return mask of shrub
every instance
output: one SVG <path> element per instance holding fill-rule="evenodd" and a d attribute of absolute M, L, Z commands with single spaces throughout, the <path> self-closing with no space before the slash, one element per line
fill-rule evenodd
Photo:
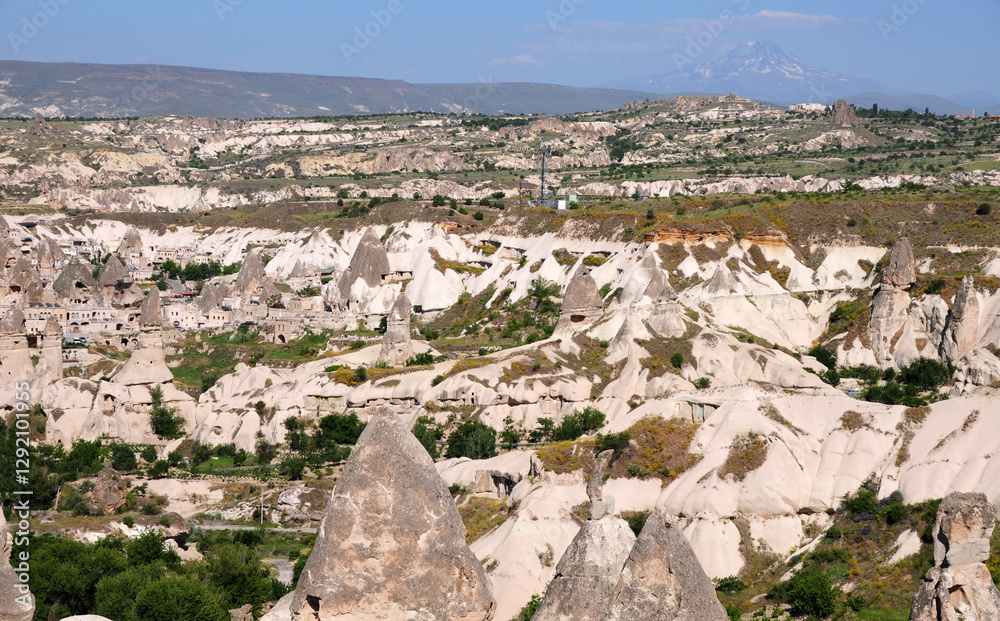
<path fill-rule="evenodd" d="M 813 357 L 822 364 L 829 369 L 834 369 L 837 364 L 837 357 L 836 353 L 828 348 L 818 345 L 809 350 L 808 355 Z"/>
<path fill-rule="evenodd" d="M 777 584 L 768 591 L 768 597 L 774 601 L 790 604 L 794 615 L 810 616 L 824 618 L 830 616 L 835 610 L 838 590 L 833 586 L 829 577 L 820 568 L 811 568 L 796 575 L 788 581 Z"/>
<path fill-rule="evenodd" d="M 636 512 L 623 512 L 621 517 L 625 519 L 633 533 L 637 536 L 639 535 L 644 527 L 646 522 L 651 514 L 649 511 L 638 511 Z"/>
<path fill-rule="evenodd" d="M 405 367 L 421 366 L 425 366 L 434 364 L 435 359 L 432 353 L 428 352 L 424 352 L 413 355 L 405 361 Z"/>
<path fill-rule="evenodd" d="M 466 421 L 458 426 L 448 438 L 446 448 L 445 456 L 449 458 L 466 457 L 473 459 L 487 459 L 497 455 L 496 444 L 496 431 L 480 421 Z"/>
<path fill-rule="evenodd" d="M 595 452 L 598 454 L 607 450 L 613 450 L 619 452 L 628 445 L 631 440 L 631 434 L 627 431 L 618 433 L 605 435 L 598 435 L 596 441 Z"/>
<path fill-rule="evenodd" d="M 992 205 L 988 203 L 981 203 L 977 208 L 976 215 L 985 216 L 991 214 L 992 210 Z"/>
<path fill-rule="evenodd" d="M 697 389 L 707 389 L 711 387 L 711 381 L 708 377 L 703 377 L 697 379 L 694 384 Z"/>
<path fill-rule="evenodd" d="M 154 446 L 148 446 L 142 449 L 140 454 L 143 460 L 148 463 L 152 463 L 156 460 L 157 456 L 157 452 Z"/>
<path fill-rule="evenodd" d="M 432 379 L 431 384 L 432 386 L 436 386 L 443 382 L 446 376 L 442 375 L 437 375 Z"/>
<path fill-rule="evenodd" d="M 720 579 L 715 586 L 717 591 L 725 594 L 732 595 L 738 594 L 747 588 L 746 584 L 735 575 Z"/>
<path fill-rule="evenodd" d="M 484 215 L 482 211 L 476 211 L 473 216 L 474 220 L 479 221 L 485 220 L 484 219 Z"/>
<path fill-rule="evenodd" d="M 678 369 L 682 367 L 684 362 L 684 358 L 683 354 L 679 352 L 676 352 L 671 355 L 670 362 L 673 367 Z"/>
<path fill-rule="evenodd" d="M 538 594 L 532 596 L 529 601 L 511 621 L 531 621 L 543 601 Z"/>

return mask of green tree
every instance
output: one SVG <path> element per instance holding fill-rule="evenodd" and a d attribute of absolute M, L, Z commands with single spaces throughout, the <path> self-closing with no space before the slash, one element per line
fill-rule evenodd
<path fill-rule="evenodd" d="M 512 418 L 509 415 L 505 420 L 505 426 L 500 435 L 500 446 L 505 450 L 514 450 L 521 440 L 521 434 L 515 426 Z"/>
<path fill-rule="evenodd" d="M 166 407 L 163 403 L 163 394 L 161 386 L 154 386 L 150 391 L 152 406 L 150 414 L 151 427 L 154 433 L 161 438 L 175 439 L 181 437 L 183 433 L 184 419 L 177 414 L 176 408 Z"/>
<path fill-rule="evenodd" d="M 466 421 L 459 425 L 447 439 L 445 456 L 449 458 L 466 457 L 473 459 L 487 459 L 497 455 L 496 444 L 496 432 L 491 428 L 481 421 Z"/>
<path fill-rule="evenodd" d="M 112 447 L 112 467 L 119 472 L 129 472 L 135 470 L 138 466 L 135 454 L 132 449 L 125 445 L 118 444 Z"/>
<path fill-rule="evenodd" d="M 212 549 L 206 558 L 206 576 L 213 589 L 221 595 L 224 609 L 233 609 L 249 603 L 254 606 L 255 611 L 259 614 L 261 605 L 272 600 L 275 594 L 275 588 L 268 569 L 262 562 L 260 553 L 254 548 L 236 544 L 223 544 Z"/>
<path fill-rule="evenodd" d="M 596 430 L 603 426 L 606 418 L 604 414 L 598 410 L 592 407 L 587 407 L 583 411 L 572 414 L 565 417 L 559 426 L 555 428 L 553 435 L 553 439 L 557 441 L 575 440 L 583 435 Z"/>
<path fill-rule="evenodd" d="M 424 447 L 432 459 L 436 459 L 440 456 L 439 441 L 443 438 L 444 434 L 443 428 L 435 422 L 433 418 L 428 416 L 420 416 L 414 426 L 411 432 Z"/>
<path fill-rule="evenodd" d="M 188 621 L 227 621 L 230 617 L 215 595 L 201 582 L 193 578 L 172 576 L 157 581 L 144 589 L 136 598 L 136 616 L 139 621 L 177 621 L 181 619 Z"/>
<path fill-rule="evenodd" d="M 683 354 L 679 352 L 675 352 L 670 358 L 670 362 L 673 367 L 678 369 L 682 367 L 684 362 L 684 358 Z"/>

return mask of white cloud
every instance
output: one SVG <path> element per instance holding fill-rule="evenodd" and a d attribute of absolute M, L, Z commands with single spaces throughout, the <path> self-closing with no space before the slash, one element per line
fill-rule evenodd
<path fill-rule="evenodd" d="M 538 62 L 536 58 L 530 54 L 522 54 L 507 58 L 496 58 L 490 61 L 494 64 L 505 65 L 518 65 L 535 64 Z"/>
<path fill-rule="evenodd" d="M 681 18 L 638 24 L 630 24 L 618 22 L 568 21 L 557 24 L 555 34 L 543 24 L 534 24 L 525 29 L 530 33 L 538 33 L 539 37 L 523 46 L 535 56 L 551 53 L 561 53 L 582 57 L 659 53 L 669 53 L 685 48 L 689 39 L 707 31 L 711 33 L 711 38 L 724 46 L 731 46 L 749 39 L 766 38 L 767 31 L 796 30 L 816 30 L 840 27 L 851 24 L 863 23 L 862 20 L 847 20 L 830 15 L 804 14 L 785 11 L 762 10 L 755 14 L 732 15 L 728 13 L 704 18 Z"/>

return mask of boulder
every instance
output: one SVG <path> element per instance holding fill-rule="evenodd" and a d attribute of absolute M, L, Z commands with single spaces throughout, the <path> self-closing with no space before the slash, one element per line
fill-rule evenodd
<path fill-rule="evenodd" d="M 383 406 L 372 412 L 370 420 L 349 459 L 333 493 L 313 551 L 303 571 L 290 604 L 291 618 L 302 621 L 411 619 L 415 621 L 490 621 L 496 609 L 492 589 L 484 570 L 465 542 L 466 530 L 452 498 L 429 455 L 389 407 Z"/>
<path fill-rule="evenodd" d="M 913 601 L 910 617 L 912 621 L 982 621 L 1000 619 L 1000 594 L 993 582 L 986 563 L 990 555 L 990 541 L 996 522 L 996 510 L 983 493 L 951 493 L 940 505 L 933 529 L 935 544 L 935 566 L 929 571 Z"/>
<path fill-rule="evenodd" d="M 961 286 L 955 297 L 954 305 L 950 314 L 941 345 L 941 357 L 951 360 L 959 360 L 977 345 L 980 314 L 980 306 L 972 277 L 965 277 L 962 282 Z"/>
<path fill-rule="evenodd" d="M 888 285 L 894 287 L 908 287 L 916 282 L 916 275 L 915 260 L 912 247 L 907 238 L 902 238 L 891 247 L 887 262 L 882 273 L 881 282 L 883 286 Z"/>
<path fill-rule="evenodd" d="M 620 621 L 728 621 L 728 616 L 719 601 L 713 584 L 706 574 L 678 524 L 674 522 L 662 508 L 658 508 L 648 519 L 626 562 L 605 619 Z"/>
<path fill-rule="evenodd" d="M 0 621 L 30 621 L 33 617 L 35 606 L 34 597 L 21 582 L 10 561 L 12 539 L 7 532 L 7 523 L 2 511 L 0 511 L 0 602 L 4 602 L 0 609 Z"/>
<path fill-rule="evenodd" d="M 254 621 L 253 610 L 253 605 L 248 604 L 240 608 L 229 610 L 230 620 L 233 621 Z"/>
<path fill-rule="evenodd" d="M 98 473 L 94 488 L 89 495 L 89 503 L 93 509 L 102 511 L 107 514 L 113 513 L 124 505 L 127 489 L 121 475 L 111 467 L 110 462 L 106 462 L 102 470 Z"/>
<path fill-rule="evenodd" d="M 379 357 L 379 362 L 383 362 L 395 367 L 405 366 L 406 362 L 413 354 L 411 335 L 410 317 L 412 312 L 412 307 L 405 293 L 399 295 L 387 319 L 387 329 L 382 341 L 382 347 Z"/>

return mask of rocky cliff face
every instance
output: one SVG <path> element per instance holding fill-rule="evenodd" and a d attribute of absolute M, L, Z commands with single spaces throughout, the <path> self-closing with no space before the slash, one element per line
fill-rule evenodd
<path fill-rule="evenodd" d="M 912 621 L 982 621 L 1000 619 L 1000 592 L 994 584 L 986 564 L 990 554 L 990 541 L 996 522 L 996 510 L 983 494 L 952 493 L 942 502 L 934 525 L 935 543 L 935 566 L 928 573 L 914 600 L 910 617 Z"/>
<path fill-rule="evenodd" d="M 293 620 L 304 621 L 412 619 L 416 621 L 489 621 L 493 616 L 495 605 L 489 581 L 481 565 L 465 543 L 466 531 L 450 494 L 426 451 L 387 406 L 374 411 L 334 490 L 313 551 L 300 579 L 290 606 Z"/>

